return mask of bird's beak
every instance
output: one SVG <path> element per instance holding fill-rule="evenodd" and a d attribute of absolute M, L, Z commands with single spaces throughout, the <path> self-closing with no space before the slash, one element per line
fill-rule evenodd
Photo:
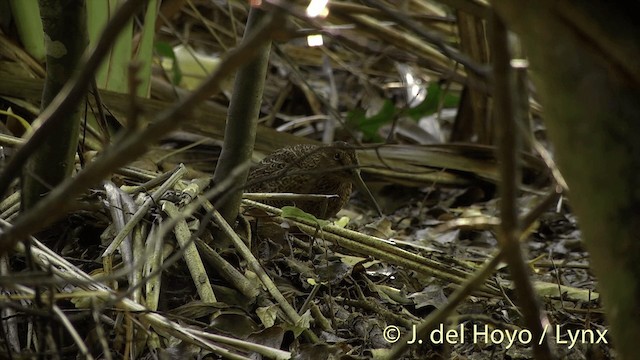
<path fill-rule="evenodd" d="M 366 195 L 370 201 L 375 207 L 379 215 L 380 216 L 384 216 L 381 209 L 378 204 L 374 197 L 361 177 L 360 169 L 354 168 L 352 171 L 355 186 L 362 192 L 366 194 Z"/>

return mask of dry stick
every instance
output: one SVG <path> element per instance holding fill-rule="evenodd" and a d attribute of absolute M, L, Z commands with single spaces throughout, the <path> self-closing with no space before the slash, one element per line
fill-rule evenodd
<path fill-rule="evenodd" d="M 71 199 L 77 196 L 116 169 L 126 164 L 131 160 L 143 154 L 149 145 L 176 128 L 187 118 L 191 109 L 211 95 L 217 93 L 220 89 L 219 84 L 225 77 L 246 62 L 255 55 L 258 45 L 268 40 L 279 24 L 276 20 L 281 17 L 275 14 L 245 43 L 228 52 L 216 71 L 195 91 L 180 101 L 177 105 L 158 115 L 155 121 L 142 131 L 126 135 L 118 145 L 108 148 L 101 156 L 91 163 L 74 178 L 67 180 L 56 188 L 33 208 L 18 219 L 12 228 L 7 229 L 0 237 L 0 253 L 10 250 L 18 240 L 33 232 L 43 228 L 64 215 L 71 207 Z"/>
<path fill-rule="evenodd" d="M 52 309 L 54 314 L 58 319 L 63 326 L 67 331 L 78 348 L 79 352 L 84 356 L 86 360 L 92 360 L 94 359 L 86 345 L 83 340 L 83 338 L 77 331 L 69 319 L 61 309 L 59 306 L 53 304 Z"/>
<path fill-rule="evenodd" d="M 156 231 L 153 236 L 158 242 L 166 236 L 168 232 L 176 226 L 178 222 L 192 215 L 207 201 L 205 197 L 216 197 L 231 187 L 238 175 L 243 170 L 241 165 L 234 171 L 232 171 L 229 177 L 207 191 L 204 196 L 199 196 L 193 201 L 181 209 L 181 211 L 175 216 L 167 218 Z M 186 247 L 180 247 L 177 251 L 165 260 L 156 268 L 146 274 L 145 279 L 142 279 L 140 283 L 129 287 L 127 291 L 120 292 L 119 297 L 114 300 L 119 301 L 128 296 L 144 283 L 148 281 L 156 281 L 151 279 L 157 278 L 160 274 L 170 266 L 183 257 Z M 190 238 L 189 243 L 196 238 L 200 234 L 196 233 Z M 105 302 L 104 307 L 106 308 L 112 305 Z M 187 193 L 188 188 L 184 188 L 183 193 Z M 129 269 L 122 269 L 125 274 Z M 202 225 L 200 228 L 203 229 Z"/>
<path fill-rule="evenodd" d="M 553 205 L 555 204 L 563 192 L 563 187 L 558 184 L 554 184 L 552 188 L 553 190 L 545 197 L 541 203 L 532 209 L 523 217 L 522 217 L 519 225 L 521 233 L 527 231 L 533 222 L 537 220 L 546 211 Z"/>
<path fill-rule="evenodd" d="M 353 251 L 380 259 L 426 274 L 457 284 L 462 284 L 469 275 L 451 267 L 397 247 L 388 241 L 349 230 L 325 224 L 322 228 L 322 237 L 326 240 Z M 307 219 L 297 218 L 292 219 L 301 230 L 310 233 L 314 233 L 318 225 Z M 282 210 L 249 200 L 243 200 L 244 203 L 253 207 L 262 209 L 270 213 L 280 216 Z M 500 294 L 498 290 L 491 286 L 483 285 L 477 294 L 489 297 Z M 284 219 L 277 217 L 275 221 L 284 221 Z"/>
<path fill-rule="evenodd" d="M 99 126 L 102 133 L 99 139 L 101 143 L 103 148 L 107 146 L 110 142 L 110 135 L 106 118 L 105 111 L 104 113 L 105 106 L 99 91 L 95 77 L 93 77 L 90 84 L 91 88 L 91 91 L 95 101 L 97 114 L 95 115 L 96 121 Z M 85 127 L 89 126 L 85 122 Z"/>
<path fill-rule="evenodd" d="M 241 294 L 250 299 L 256 298 L 259 294 L 259 288 L 255 287 L 255 283 L 249 281 L 244 274 L 243 274 L 202 240 L 196 238 L 195 243 L 201 256 L 205 259 L 207 263 L 213 267 L 217 273 L 217 275 L 233 285 Z"/>
<path fill-rule="evenodd" d="M 103 253 L 101 257 L 111 256 L 120 245 L 121 242 L 132 232 L 134 228 L 144 217 L 149 211 L 153 205 L 158 203 L 163 195 L 169 190 L 185 175 L 188 170 L 183 164 L 180 164 L 169 178 L 157 189 L 153 192 L 130 218 L 125 225 L 121 228 L 119 232 L 111 243 Z"/>
<path fill-rule="evenodd" d="M 112 223 L 117 231 L 121 232 L 125 225 L 125 219 L 129 218 L 132 211 L 136 206 L 132 198 L 125 194 L 114 184 L 110 181 L 104 181 L 103 185 L 106 195 L 106 199 L 108 210 L 111 216 Z M 133 236 L 123 237 L 122 246 L 119 246 L 122 262 L 128 267 L 132 267 L 135 262 L 135 257 L 133 253 Z M 105 274 L 111 274 L 113 270 L 113 257 L 103 257 L 102 260 Z M 132 285 L 136 285 L 137 271 L 132 268 L 133 271 L 127 273 L 128 282 Z M 140 292 L 135 292 L 132 298 L 138 302 Z"/>
<path fill-rule="evenodd" d="M 211 334 L 205 335 L 200 331 L 191 328 L 187 328 L 164 317 L 152 311 L 148 308 L 124 296 L 125 294 L 116 292 L 112 289 L 88 275 L 31 236 L 33 245 L 31 255 L 38 264 L 42 267 L 50 268 L 54 276 L 59 279 L 88 291 L 100 301 L 103 309 L 113 306 L 121 310 L 133 313 L 146 324 L 153 326 L 156 331 L 163 331 L 188 343 L 196 345 L 230 359 L 249 359 L 243 356 L 232 353 L 227 349 L 220 347 L 215 344 L 207 342 L 206 339 L 210 339 L 218 343 L 228 344 L 244 350 L 257 352 L 269 358 L 280 359 L 290 359 L 290 353 L 280 350 L 228 337 Z M 25 251 L 25 245 L 21 243 L 16 248 L 18 252 L 28 255 Z M 0 226 L 11 227 L 10 223 L 0 220 Z M 180 249 L 177 255 L 181 258 Z M 159 272 L 150 275 L 157 276 Z"/>
<path fill-rule="evenodd" d="M 20 340 L 21 338 L 20 333 L 18 330 L 18 322 L 17 311 L 9 306 L 6 306 L 2 309 L 0 309 L 0 315 L 4 320 L 2 326 L 0 326 L 0 335 L 5 344 L 5 348 L 8 354 L 18 354 L 22 348 Z M 2 255 L 0 258 L 0 276 L 4 278 L 9 278 L 9 255 Z M 15 286 L 16 282 L 15 278 L 11 277 L 12 286 Z M 6 296 L 12 294 L 8 291 L 8 287 L 4 292 Z M 8 356 L 9 360 L 13 360 L 11 356 Z M 4 301 L 5 304 L 10 303 L 9 301 Z"/>
<path fill-rule="evenodd" d="M 442 53 L 451 59 L 465 66 L 467 70 L 482 78 L 486 78 L 490 76 L 487 69 L 464 54 L 453 48 L 446 43 L 442 37 L 434 32 L 426 30 L 406 15 L 401 13 L 386 6 L 382 1 L 376 0 L 364 0 L 365 4 L 381 11 L 390 17 L 399 24 L 409 30 L 418 35 L 437 47 Z"/>
<path fill-rule="evenodd" d="M 35 239 L 31 239 L 34 245 L 32 256 L 41 267 L 51 267 L 54 276 L 72 284 L 76 284 L 86 290 L 91 291 L 93 296 L 102 302 L 112 302 L 118 310 L 131 312 L 144 323 L 153 326 L 156 331 L 168 334 L 186 342 L 200 347 L 230 359 L 250 359 L 247 357 L 236 354 L 216 344 L 228 344 L 247 351 L 255 351 L 270 358 L 281 359 L 289 359 L 291 353 L 261 345 L 255 344 L 229 337 L 212 334 L 205 334 L 198 330 L 183 326 L 157 313 L 151 311 L 146 307 L 128 298 L 123 298 L 112 289 L 99 282 L 67 261 Z M 24 246 L 20 243 L 17 250 L 24 253 Z M 3 226 L 11 226 L 6 222 L 0 221 Z"/>
<path fill-rule="evenodd" d="M 553 351 L 542 323 L 549 321 L 541 314 L 535 291 L 529 278 L 528 268 L 520 245 L 516 199 L 518 188 L 516 181 L 519 177 L 517 139 L 517 129 L 515 125 L 513 103 L 510 92 L 510 58 L 508 46 L 507 31 L 501 19 L 494 13 L 491 20 L 491 37 L 495 85 L 494 92 L 495 114 L 498 126 L 499 151 L 497 156 L 501 171 L 501 200 L 500 205 L 501 221 L 498 231 L 498 240 L 515 284 L 515 290 L 519 305 L 524 315 L 524 321 L 535 340 L 533 351 L 536 359 L 553 359 Z"/>
<path fill-rule="evenodd" d="M 200 207 L 204 206 L 212 209 L 213 207 L 206 198 L 214 198 L 227 191 L 237 183 L 236 178 L 248 167 L 248 163 L 234 169 L 227 178 L 210 189 L 203 196 L 196 196 L 200 191 L 191 190 L 189 189 L 193 182 L 182 191 L 195 199 L 185 207 L 181 208 L 179 212 L 168 218 L 153 236 L 160 239 L 164 238 L 167 232 L 171 229 L 177 226 L 179 222 L 194 214 Z M 223 264 L 217 261 L 218 265 L 222 267 L 220 275 L 228 279 L 232 283 L 247 297 L 255 297 L 259 290 L 249 284 L 245 277 L 227 263 Z M 203 255 L 210 258 L 215 257 L 214 261 L 221 259 L 217 254 L 201 241 L 197 239 L 199 233 L 203 228 L 201 225 L 200 230 L 191 236 L 186 246 L 191 246 L 194 239 Z M 145 278 L 156 279 L 160 272 L 178 259 L 182 257 L 186 247 L 181 247 L 178 251 L 167 260 L 164 263 L 159 269 L 155 269 L 147 274 Z M 208 221 L 201 221 L 202 225 Z M 131 287 L 128 292 L 134 291 Z M 204 184 L 199 187 L 204 188 Z M 197 281 L 196 276 L 193 281 Z M 123 298 L 126 293 L 122 294 Z"/>
<path fill-rule="evenodd" d="M 449 298 L 445 306 L 437 311 L 429 315 L 426 319 L 413 329 L 414 332 L 397 340 L 399 345 L 390 350 L 382 359 L 397 359 L 411 346 L 417 344 L 411 339 L 424 339 L 428 338 L 426 334 L 435 329 L 438 325 L 443 323 L 447 318 L 456 308 L 456 307 L 470 295 L 474 289 L 482 285 L 491 274 L 504 256 L 504 250 L 500 250 L 498 254 L 484 264 L 472 277 L 468 279 L 464 286 L 457 289 Z"/>
<path fill-rule="evenodd" d="M 207 191 L 203 196 L 199 196 L 194 200 L 184 207 L 181 210 L 176 216 L 167 218 L 156 231 L 153 237 L 156 239 L 162 239 L 166 236 L 168 232 L 176 226 L 180 220 L 185 219 L 193 214 L 208 201 L 207 198 L 213 198 L 218 196 L 232 186 L 242 170 L 242 167 L 247 165 L 240 165 L 236 170 L 232 171 L 229 177 Z M 129 287 L 127 291 L 120 292 L 119 297 L 114 300 L 119 301 L 128 296 L 145 282 L 151 281 L 146 279 L 153 279 L 170 266 L 183 257 L 185 251 L 185 247 L 181 247 L 158 267 L 147 273 L 144 279 L 139 283 Z M 196 232 L 189 241 L 195 240 L 200 233 Z M 124 276 L 129 270 L 127 268 L 119 270 Z M 111 306 L 111 304 L 105 303 L 104 308 Z M 189 191 L 187 186 L 183 192 L 186 193 Z M 205 229 L 202 225 L 199 229 Z M 0 225 L 3 223 L 0 219 Z M 205 220 L 200 223 L 206 223 Z"/>
<path fill-rule="evenodd" d="M 330 11 L 330 15 L 336 12 L 343 12 L 369 15 L 381 19 L 385 19 L 385 12 L 367 6 L 343 2 L 331 2 L 327 4 Z M 441 16 L 414 12 L 413 13 L 407 14 L 405 16 L 428 23 L 439 24 L 451 24 L 455 22 L 455 19 L 451 16 Z"/>
<path fill-rule="evenodd" d="M 384 359 L 396 359 L 406 352 L 410 346 L 414 345 L 411 339 L 423 339 L 427 338 L 428 333 L 444 322 L 460 303 L 466 299 L 475 289 L 484 284 L 487 278 L 492 275 L 498 264 L 504 259 L 505 252 L 502 248 L 492 259 L 487 262 L 471 277 L 447 299 L 447 304 L 442 308 L 431 314 L 423 321 L 415 327 L 414 332 L 401 338 L 397 343 L 398 345 L 391 349 L 389 353 L 385 354 Z M 545 211 L 554 204 L 557 200 L 561 193 L 561 187 L 556 186 L 554 190 L 550 193 L 537 205 L 528 213 L 522 219 L 520 230 L 521 232 L 526 229 Z"/>
<path fill-rule="evenodd" d="M 203 263 L 195 243 L 191 239 L 192 235 L 185 219 L 180 219 L 174 228 L 175 237 L 180 247 L 185 249 L 183 258 L 187 264 L 187 266 L 192 277 L 201 301 L 205 303 L 213 303 L 217 301 L 214 291 L 208 277 Z M 176 205 L 168 201 L 162 201 L 160 202 L 162 210 L 170 216 L 174 218 L 178 216 L 179 210 Z"/>
<path fill-rule="evenodd" d="M 51 130 L 56 128 L 61 121 L 65 121 L 67 115 L 83 97 L 96 70 L 109 50 L 122 29 L 132 17 L 147 1 L 127 0 L 118 10 L 107 24 L 93 51 L 89 48 L 83 57 L 84 61 L 80 66 L 80 71 L 76 73 L 38 118 L 36 121 L 43 121 L 40 127 L 32 133 L 28 140 L 13 156 L 0 175 L 0 199 L 4 196 L 12 181 L 18 177 L 25 162 L 49 136 L 55 136 Z M 4 247 L 0 244 L 0 249 Z"/>
<path fill-rule="evenodd" d="M 216 209 L 208 202 L 204 206 L 205 210 L 212 213 L 214 221 L 221 229 L 232 241 L 236 249 L 249 265 L 252 271 L 256 273 L 258 277 L 269 293 L 276 301 L 287 317 L 295 326 L 302 326 L 302 318 L 284 297 L 268 274 L 264 270 L 259 262 L 253 255 L 250 250 Z M 313 332 L 306 328 L 304 333 L 312 343 L 317 343 L 319 340 Z"/>
<path fill-rule="evenodd" d="M 99 313 L 92 310 L 96 302 L 92 298 L 90 307 L 91 309 L 91 316 L 93 321 L 95 325 L 95 336 L 98 340 L 99 345 L 105 360 L 113 360 L 110 349 L 109 345 L 108 345 L 106 332 L 103 328 L 101 318 Z M 94 349 L 98 348 L 95 344 Z"/>

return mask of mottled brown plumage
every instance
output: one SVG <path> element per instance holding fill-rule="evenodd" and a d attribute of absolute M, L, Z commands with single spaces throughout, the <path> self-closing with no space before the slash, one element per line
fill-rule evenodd
<path fill-rule="evenodd" d="M 332 146 L 298 145 L 283 148 L 271 154 L 262 160 L 249 174 L 247 192 L 284 193 L 338 195 L 327 200 L 326 209 L 322 201 L 298 201 L 292 202 L 283 200 L 267 201 L 267 204 L 278 207 L 293 205 L 319 218 L 327 218 L 335 216 L 348 200 L 352 190 L 352 183 L 356 181 L 358 160 L 354 149 L 342 142 L 337 142 Z"/>

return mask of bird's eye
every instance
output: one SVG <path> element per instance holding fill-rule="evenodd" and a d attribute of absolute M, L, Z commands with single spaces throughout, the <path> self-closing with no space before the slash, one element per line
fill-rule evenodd
<path fill-rule="evenodd" d="M 340 153 L 336 153 L 334 156 L 334 160 L 339 161 L 341 159 L 341 155 Z"/>

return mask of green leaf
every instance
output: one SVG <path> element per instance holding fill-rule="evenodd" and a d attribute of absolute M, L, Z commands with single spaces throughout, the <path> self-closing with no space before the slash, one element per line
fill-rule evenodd
<path fill-rule="evenodd" d="M 282 207 L 282 213 L 281 217 L 288 219 L 296 220 L 301 219 L 311 222 L 315 223 L 321 228 L 325 226 L 330 224 L 330 222 L 326 220 L 321 220 L 310 214 L 309 214 L 298 208 L 293 206 L 286 206 Z"/>
<path fill-rule="evenodd" d="M 172 84 L 176 85 L 179 84 L 182 78 L 182 73 L 180 69 L 178 61 L 171 45 L 165 42 L 158 41 L 154 45 L 155 50 L 157 54 L 158 54 L 162 57 L 167 58 L 172 60 L 171 74 L 171 78 Z"/>
<path fill-rule="evenodd" d="M 370 117 L 366 117 L 366 112 L 362 109 L 354 109 L 347 114 L 347 123 L 354 127 L 363 133 L 365 141 L 379 142 L 383 140 L 378 133 L 381 127 L 392 122 L 395 116 L 399 115 L 399 111 L 390 100 L 385 100 L 382 107 L 378 113 Z M 457 107 L 460 99 L 459 96 L 449 92 L 444 92 L 440 85 L 436 82 L 432 82 L 427 89 L 428 93 L 424 101 L 412 108 L 406 109 L 405 114 L 417 121 L 423 117 L 433 114 L 440 108 L 452 108 Z"/>
<path fill-rule="evenodd" d="M 37 60 L 41 62 L 45 60 L 45 44 L 42 25 L 42 21 L 40 17 L 40 12 L 37 0 L 11 0 L 9 3 L 11 11 L 17 31 L 26 51 Z M 6 4 L 2 4 L 4 5 L 2 10 L 6 10 Z"/>
<path fill-rule="evenodd" d="M 378 133 L 378 130 L 385 124 L 391 123 L 396 113 L 396 109 L 390 100 L 385 100 L 382 107 L 378 113 L 370 117 L 366 117 L 364 109 L 355 109 L 348 113 L 347 118 L 347 122 L 362 132 L 366 141 L 381 141 L 382 139 Z"/>
<path fill-rule="evenodd" d="M 158 4 L 159 0 L 149 0 L 145 12 L 143 25 L 141 31 L 141 39 L 137 50 L 134 59 L 142 65 L 138 73 L 138 77 L 141 83 L 140 84 L 136 91 L 136 95 L 148 98 L 150 95 L 150 90 L 154 42 L 156 21 L 158 14 L 159 8 Z"/>
<path fill-rule="evenodd" d="M 111 90 L 121 93 L 128 93 L 128 69 L 132 59 L 133 49 L 133 20 L 129 20 L 115 41 L 104 61 L 96 73 L 96 82 L 101 89 Z M 102 1 L 86 1 L 87 11 L 87 25 L 89 34 L 90 44 L 95 45 L 107 23 L 115 13 L 120 1 L 118 0 L 104 0 Z"/>
<path fill-rule="evenodd" d="M 458 106 L 460 99 L 458 96 L 448 91 L 446 94 L 437 82 L 432 82 L 427 89 L 427 95 L 424 101 L 414 107 L 407 110 L 407 114 L 416 121 L 425 116 L 431 115 L 438 111 L 439 108 L 454 108 Z"/>

